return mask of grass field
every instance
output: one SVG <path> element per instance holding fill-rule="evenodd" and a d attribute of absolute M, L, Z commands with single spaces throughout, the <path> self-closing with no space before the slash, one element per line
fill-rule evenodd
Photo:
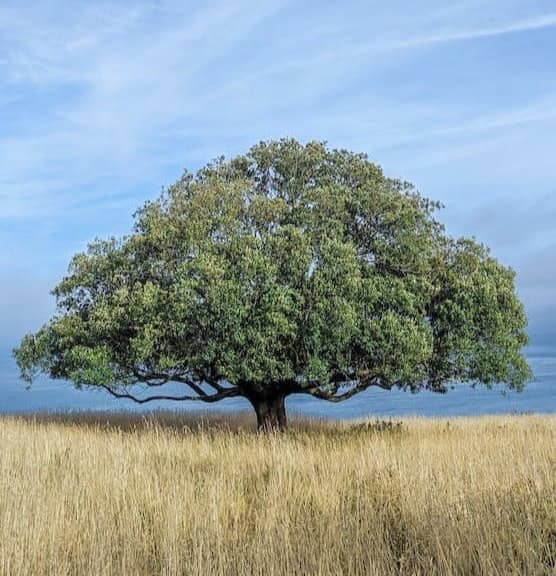
<path fill-rule="evenodd" d="M 54 575 L 257 574 L 265 575 L 414 574 L 556 574 L 556 417 L 517 416 L 443 420 L 408 419 L 399 424 L 346 424 L 295 422 L 287 434 L 264 437 L 252 432 L 249 417 L 217 418 L 210 422 L 165 414 L 143 420 L 137 416 L 78 415 L 70 417 L 0 418 L 0 570 L 2 575 Z"/>

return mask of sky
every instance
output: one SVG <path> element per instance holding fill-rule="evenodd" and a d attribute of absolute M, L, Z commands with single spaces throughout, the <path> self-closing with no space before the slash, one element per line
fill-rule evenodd
<path fill-rule="evenodd" d="M 1 0 L 0 5 L 0 356 L 7 353 L 24 333 L 39 328 L 55 310 L 50 290 L 64 274 L 70 258 L 96 237 L 121 236 L 130 230 L 134 210 L 180 176 L 184 169 L 193 171 L 217 156 L 241 153 L 260 140 L 283 137 L 327 141 L 329 145 L 366 153 L 390 175 L 412 181 L 423 194 L 446 205 L 438 216 L 450 234 L 472 236 L 489 245 L 494 255 L 517 271 L 517 287 L 529 313 L 532 344 L 556 342 L 556 0 L 356 1 L 230 0 L 198 3 L 185 0 L 141 1 Z"/>

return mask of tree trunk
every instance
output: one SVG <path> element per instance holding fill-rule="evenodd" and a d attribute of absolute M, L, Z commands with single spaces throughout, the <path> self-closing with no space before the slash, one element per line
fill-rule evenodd
<path fill-rule="evenodd" d="M 285 406 L 285 394 L 264 398 L 249 398 L 255 410 L 257 417 L 257 424 L 259 431 L 265 432 L 278 431 L 282 431 L 286 429 L 287 425 L 287 420 Z"/>

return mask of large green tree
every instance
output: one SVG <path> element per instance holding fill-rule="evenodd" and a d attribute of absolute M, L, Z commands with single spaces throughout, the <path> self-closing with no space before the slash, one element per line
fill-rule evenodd
<path fill-rule="evenodd" d="M 14 352 L 24 379 L 31 381 L 38 372 L 73 381 L 77 386 L 102 387 L 115 397 L 144 402 L 161 399 L 212 402 L 242 396 L 254 406 L 260 428 L 286 427 L 285 397 L 301 393 L 339 403 L 372 386 L 444 392 L 453 381 L 489 384 L 501 382 L 519 390 L 531 374 L 521 351 L 526 342 L 524 310 L 514 291 L 514 272 L 498 263 L 485 247 L 469 239 L 450 239 L 434 217 L 438 204 L 419 195 L 410 184 L 386 177 L 365 155 L 330 149 L 318 141 L 303 145 L 291 139 L 257 144 L 245 155 L 212 163 L 193 175 L 186 173 L 157 199 L 137 211 L 133 233 L 121 239 L 98 240 L 72 259 L 68 274 L 54 290 L 59 313 L 35 334 L 26 336 Z M 163 393 L 165 383 L 183 385 L 183 394 Z"/>

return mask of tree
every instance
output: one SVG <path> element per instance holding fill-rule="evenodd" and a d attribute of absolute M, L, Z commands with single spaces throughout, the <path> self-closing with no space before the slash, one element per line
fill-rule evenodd
<path fill-rule="evenodd" d="M 451 239 L 433 216 L 440 205 L 419 195 L 410 184 L 389 178 L 363 154 L 328 149 L 323 143 L 282 140 L 255 145 L 248 153 L 228 161 L 222 158 L 193 174 L 186 173 L 159 197 L 136 211 L 133 233 L 121 239 L 98 240 L 73 258 L 67 275 L 54 290 L 58 314 L 35 334 L 26 336 L 14 352 L 23 378 L 30 382 L 38 373 L 72 381 L 76 386 L 101 387 L 116 397 L 142 402 L 164 399 L 212 403 L 227 398 L 243 396 L 254 406 L 260 429 L 286 427 L 285 397 L 302 393 L 332 402 L 341 402 L 372 386 L 445 392 L 452 382 L 501 383 L 520 390 L 531 374 L 521 350 L 526 341 L 526 317 L 514 289 L 514 272 L 498 263 L 483 246 L 470 239 Z M 169 381 L 183 386 L 184 393 L 175 395 L 161 392 Z"/>

